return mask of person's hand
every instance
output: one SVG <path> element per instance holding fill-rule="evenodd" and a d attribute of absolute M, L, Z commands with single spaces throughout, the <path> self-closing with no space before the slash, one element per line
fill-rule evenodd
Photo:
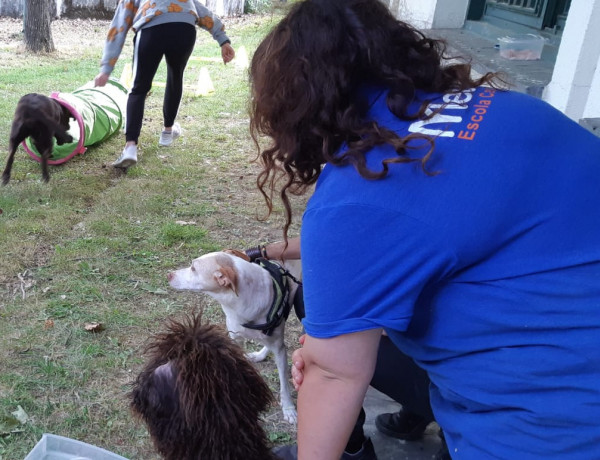
<path fill-rule="evenodd" d="M 292 357 L 292 377 L 295 390 L 298 391 L 303 381 L 304 360 L 302 355 L 303 349 L 299 348 L 293 352 Z M 306 336 L 304 333 L 299 339 L 300 343 L 303 347 Z"/>
<path fill-rule="evenodd" d="M 109 74 L 108 74 L 101 72 L 95 77 L 94 82 L 94 86 L 97 87 L 101 87 L 105 86 L 109 78 Z"/>
<path fill-rule="evenodd" d="M 226 64 L 232 60 L 235 56 L 235 52 L 233 47 L 228 43 L 226 43 L 221 46 L 221 53 L 224 64 Z"/>
<path fill-rule="evenodd" d="M 257 246 L 245 249 L 244 252 L 246 256 L 247 256 L 250 262 L 254 262 L 259 258 L 269 259 L 266 255 L 266 245 L 262 244 L 257 245 Z"/>

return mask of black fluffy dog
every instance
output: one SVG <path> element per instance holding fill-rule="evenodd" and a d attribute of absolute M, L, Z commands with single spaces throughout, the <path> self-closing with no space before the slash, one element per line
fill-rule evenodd
<path fill-rule="evenodd" d="M 71 116 L 69 110 L 54 99 L 35 93 L 31 93 L 22 97 L 17 104 L 9 138 L 9 155 L 5 169 L 2 176 L 2 182 L 4 186 L 9 182 L 15 153 L 19 144 L 28 137 L 32 137 L 33 143 L 41 157 L 42 177 L 45 182 L 49 182 L 48 161 L 52 154 L 53 144 L 53 138 L 56 138 L 57 144 L 61 145 L 73 141 L 72 137 L 67 133 Z"/>
<path fill-rule="evenodd" d="M 170 321 L 167 332 L 157 335 L 147 349 L 150 358 L 134 384 L 130 395 L 132 412 L 146 423 L 155 447 L 166 460 L 276 460 L 269 449 L 265 433 L 259 422 L 259 414 L 266 409 L 273 399 L 272 393 L 256 369 L 246 358 L 243 350 L 222 330 L 213 325 L 202 325 L 199 316 L 188 317 L 182 322 Z"/>

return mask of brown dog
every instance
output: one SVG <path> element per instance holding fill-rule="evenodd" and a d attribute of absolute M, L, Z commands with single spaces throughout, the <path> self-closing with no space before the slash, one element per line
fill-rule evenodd
<path fill-rule="evenodd" d="M 17 104 L 9 138 L 9 155 L 5 169 L 2 176 L 2 182 L 4 186 L 9 182 L 15 153 L 20 143 L 24 141 L 27 137 L 31 137 L 34 145 L 41 157 L 42 177 L 45 182 L 49 182 L 48 161 L 52 154 L 54 137 L 58 145 L 74 141 L 72 137 L 67 132 L 69 128 L 70 111 L 54 99 L 35 93 L 31 93 L 22 97 Z"/>
<path fill-rule="evenodd" d="M 277 458 L 269 449 L 265 433 L 259 422 L 259 414 L 266 409 L 273 399 L 270 390 L 255 368 L 246 358 L 242 349 L 222 330 L 213 325 L 203 325 L 199 316 L 188 317 L 182 322 L 171 321 L 166 332 L 158 335 L 147 349 L 150 358 L 134 384 L 130 394 L 132 411 L 146 423 L 152 439 L 159 453 L 167 460 L 273 460 Z"/>

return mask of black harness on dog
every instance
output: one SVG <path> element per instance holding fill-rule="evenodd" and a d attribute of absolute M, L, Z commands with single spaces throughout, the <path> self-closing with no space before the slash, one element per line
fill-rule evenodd
<path fill-rule="evenodd" d="M 276 263 L 263 258 L 257 258 L 254 262 L 268 271 L 272 279 L 274 291 L 274 299 L 267 315 L 267 322 L 260 324 L 256 324 L 246 323 L 241 326 L 256 330 L 260 330 L 267 335 L 271 335 L 276 327 L 288 318 L 292 303 L 288 301 L 290 288 L 288 278 L 290 278 L 299 285 L 293 301 L 297 316 L 299 312 L 297 302 L 298 298 L 302 299 L 302 283 L 295 278 L 291 273 L 280 265 Z M 304 310 L 302 301 L 301 312 L 303 318 L 303 312 Z M 300 296 L 297 295 L 300 291 Z"/>

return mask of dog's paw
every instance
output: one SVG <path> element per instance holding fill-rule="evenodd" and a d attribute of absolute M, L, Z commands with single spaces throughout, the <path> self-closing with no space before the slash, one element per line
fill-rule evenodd
<path fill-rule="evenodd" d="M 264 360 L 267 356 L 268 355 L 268 351 L 267 347 L 263 347 L 260 351 L 247 353 L 246 356 L 251 362 L 260 362 Z"/>
<path fill-rule="evenodd" d="M 297 421 L 297 413 L 295 408 L 293 407 L 285 408 L 285 406 L 282 410 L 284 419 L 289 423 L 293 425 L 296 425 Z"/>
<path fill-rule="evenodd" d="M 246 356 L 247 357 L 249 361 L 254 362 L 254 363 L 262 361 L 262 359 L 259 359 L 259 355 L 258 357 L 259 352 L 250 352 L 252 353 L 247 353 Z"/>

